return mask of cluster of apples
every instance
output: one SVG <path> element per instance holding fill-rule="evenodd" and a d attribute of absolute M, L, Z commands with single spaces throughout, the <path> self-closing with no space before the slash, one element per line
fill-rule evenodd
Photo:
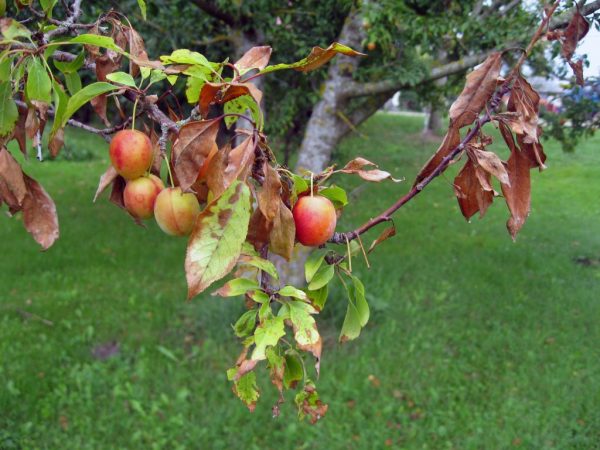
<path fill-rule="evenodd" d="M 109 151 L 111 162 L 117 173 L 127 181 L 123 196 L 126 209 L 135 217 L 141 219 L 149 219 L 154 217 L 160 228 L 167 234 L 177 236 L 186 236 L 192 231 L 196 218 L 200 211 L 200 206 L 196 196 L 190 193 L 183 193 L 180 187 L 170 187 L 166 188 L 160 178 L 148 172 L 153 162 L 153 152 L 151 140 L 144 133 L 131 129 L 118 131 L 111 141 Z"/>

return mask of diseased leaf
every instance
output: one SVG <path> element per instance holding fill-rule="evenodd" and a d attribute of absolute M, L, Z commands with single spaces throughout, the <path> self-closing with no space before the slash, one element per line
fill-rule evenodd
<path fill-rule="evenodd" d="M 578 42 L 585 37 L 589 30 L 590 26 L 584 16 L 577 10 L 573 14 L 572 18 L 564 32 L 561 40 L 562 42 L 561 55 L 569 62 L 570 62 L 575 52 Z"/>
<path fill-rule="evenodd" d="M 262 187 L 258 191 L 257 199 L 259 207 L 264 217 L 271 223 L 279 213 L 281 190 L 282 185 L 278 171 L 266 162 L 263 166 L 264 180 Z"/>
<path fill-rule="evenodd" d="M 262 70 L 268 65 L 272 50 L 270 46 L 258 46 L 250 49 L 234 64 L 240 73 L 242 75 L 250 70 L 255 69 Z"/>
<path fill-rule="evenodd" d="M 41 246 L 45 251 L 59 238 L 59 227 L 56 207 L 53 201 L 41 185 L 25 174 L 25 182 L 27 186 L 27 194 L 23 201 L 23 221 L 26 229 Z"/>
<path fill-rule="evenodd" d="M 373 169 L 365 170 L 364 167 L 369 166 L 377 167 L 376 164 L 361 157 L 359 157 L 347 163 L 345 167 L 339 171 L 343 173 L 356 174 L 367 181 L 379 182 L 389 178 L 390 179 L 395 182 L 399 182 L 402 180 L 394 179 L 388 172 L 377 169 Z"/>
<path fill-rule="evenodd" d="M 525 222 L 530 212 L 530 193 L 531 189 L 530 178 L 530 160 L 521 151 L 513 150 L 507 162 L 506 167 L 510 181 L 510 185 L 501 184 L 502 191 L 511 215 L 507 223 L 508 230 L 513 240 Z"/>
<path fill-rule="evenodd" d="M 295 388 L 298 382 L 304 378 L 304 372 L 302 364 L 299 356 L 295 353 L 287 353 L 285 356 L 285 370 L 283 380 L 284 385 L 287 389 L 291 389 Z"/>
<path fill-rule="evenodd" d="M 470 158 L 454 180 L 454 190 L 463 216 L 468 220 L 476 213 L 479 212 L 482 218 L 493 199 L 493 193 L 483 188 L 476 173 L 476 169 Z"/>
<path fill-rule="evenodd" d="M 280 204 L 279 209 L 279 213 L 275 218 L 270 235 L 270 248 L 272 252 L 281 256 L 289 261 L 292 255 L 295 242 L 295 236 L 296 232 L 295 228 L 295 224 L 292 213 L 288 207 L 284 204 L 282 200 L 279 200 Z"/>
<path fill-rule="evenodd" d="M 525 142 L 531 143 L 539 141 L 538 128 L 539 117 L 538 116 L 540 97 L 533 87 L 520 75 L 515 81 L 509 99 L 507 110 L 518 114 L 518 125 L 511 121 L 511 127 L 515 133 L 524 135 Z"/>
<path fill-rule="evenodd" d="M 11 83 L 7 81 L 8 82 L 0 82 L 0 136 L 5 136 L 12 132 L 19 116 L 17 106 L 13 98 Z"/>
<path fill-rule="evenodd" d="M 256 403 L 260 395 L 260 392 L 256 383 L 256 376 L 254 372 L 248 372 L 236 381 L 234 381 L 233 391 L 248 408 L 250 412 L 254 412 L 256 405 Z"/>
<path fill-rule="evenodd" d="M 115 179 L 118 175 L 116 171 L 112 165 L 110 165 L 100 179 L 98 187 L 94 197 L 93 202 L 95 202 L 99 196 Z"/>
<path fill-rule="evenodd" d="M 448 156 L 461 142 L 459 129 L 450 127 L 440 146 L 432 157 L 431 157 L 420 171 L 416 178 L 413 186 L 417 185 L 431 175 L 438 166 L 440 165 L 444 158 Z"/>
<path fill-rule="evenodd" d="M 201 88 L 199 102 L 199 110 L 203 117 L 207 115 L 211 104 L 223 104 L 235 99 L 244 95 L 248 95 L 253 98 L 257 105 L 260 105 L 262 98 L 262 92 L 254 84 L 249 82 L 243 83 L 217 83 L 207 82 Z"/>
<path fill-rule="evenodd" d="M 225 186 L 229 186 L 235 179 L 244 180 L 248 177 L 251 170 L 255 155 L 255 142 L 252 136 L 248 136 L 243 142 L 228 153 L 227 164 L 222 174 L 222 180 Z"/>
<path fill-rule="evenodd" d="M 452 105 L 449 112 L 451 128 L 459 129 L 472 123 L 476 120 L 479 114 L 495 91 L 496 88 L 502 62 L 502 54 L 499 52 L 494 52 L 478 67 L 467 75 L 464 89 Z"/>
<path fill-rule="evenodd" d="M 308 72 L 316 69 L 327 63 L 330 60 L 337 54 L 343 54 L 349 56 L 365 56 L 364 54 L 356 51 L 345 45 L 335 42 L 325 49 L 316 46 L 312 49 L 310 54 L 305 58 L 294 63 L 288 64 L 279 64 L 266 67 L 259 72 L 263 74 L 284 69 L 292 69 L 303 72 Z"/>
<path fill-rule="evenodd" d="M 199 214 L 189 240 L 187 249 L 185 262 L 186 276 L 188 284 L 188 298 L 192 298 L 203 291 L 215 281 L 222 278 L 229 273 L 239 258 L 243 242 L 245 241 L 250 217 L 250 191 L 246 184 L 235 180 L 228 189 L 216 200 L 211 203 Z"/>
<path fill-rule="evenodd" d="M 328 285 L 326 285 L 321 288 L 317 290 L 312 291 L 308 290 L 307 294 L 312 305 L 317 311 L 322 311 L 324 307 L 328 297 Z"/>
<path fill-rule="evenodd" d="M 238 261 L 238 264 L 250 265 L 259 269 L 269 274 L 273 278 L 277 280 L 279 277 L 277 271 L 274 264 L 270 261 L 262 258 L 258 256 L 241 255 Z"/>
<path fill-rule="evenodd" d="M 396 230 L 395 225 L 391 224 L 393 225 L 383 230 L 381 234 L 375 239 L 369 248 L 367 253 L 369 253 L 373 251 L 375 247 L 387 239 L 396 235 Z"/>
<path fill-rule="evenodd" d="M 510 184 L 506 170 L 501 160 L 495 153 L 474 148 L 470 148 L 469 151 L 473 156 L 480 167 L 484 170 L 497 178 L 502 183 Z"/>
<path fill-rule="evenodd" d="M 19 164 L 8 151 L 6 148 L 0 148 L 0 178 L 4 183 L 5 186 L 15 199 L 13 202 L 6 201 L 8 204 L 13 203 L 16 206 L 21 206 L 28 191 L 28 187 L 25 180 L 25 176 Z"/>
<path fill-rule="evenodd" d="M 256 323 L 257 309 L 252 309 L 245 312 L 238 320 L 233 327 L 235 333 L 238 338 L 243 338 L 252 334 L 254 330 Z"/>
<path fill-rule="evenodd" d="M 311 314 L 316 314 L 318 311 L 308 304 L 300 301 L 291 301 L 287 304 L 289 308 L 290 318 L 294 332 L 294 337 L 297 344 L 298 348 L 304 351 L 309 351 L 316 359 L 316 370 L 318 375 L 320 368 L 320 361 L 322 349 L 322 340 L 315 321 Z"/>
<path fill-rule="evenodd" d="M 323 403 L 320 399 L 313 382 L 307 382 L 304 387 L 304 390 L 298 393 L 295 398 L 295 402 L 298 408 L 299 419 L 302 419 L 307 416 L 310 418 L 310 422 L 314 424 L 323 417 L 324 417 L 328 409 L 328 405 Z"/>
<path fill-rule="evenodd" d="M 307 300 L 307 296 L 305 292 L 295 287 L 290 285 L 286 285 L 278 291 L 278 295 L 285 297 L 292 297 L 297 298 L 303 300 Z"/>
<path fill-rule="evenodd" d="M 207 158 L 216 144 L 216 138 L 219 127 L 219 120 L 208 120 L 191 122 L 183 126 L 179 132 L 178 137 L 173 146 L 172 157 L 175 174 L 183 191 L 188 191 L 198 178 L 201 170 Z"/>
<path fill-rule="evenodd" d="M 266 354 L 270 371 L 270 377 L 272 382 L 277 388 L 281 395 L 283 389 L 284 376 L 285 368 L 285 356 L 280 356 L 274 348 L 267 348 Z"/>

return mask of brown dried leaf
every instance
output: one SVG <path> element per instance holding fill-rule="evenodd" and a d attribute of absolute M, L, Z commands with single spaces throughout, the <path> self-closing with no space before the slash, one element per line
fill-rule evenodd
<path fill-rule="evenodd" d="M 227 166 L 228 157 L 231 149 L 228 143 L 226 146 L 218 150 L 211 160 L 207 169 L 206 178 L 206 182 L 209 189 L 215 198 L 219 197 L 224 192 L 227 187 L 225 178 L 224 177 L 225 170 Z"/>
<path fill-rule="evenodd" d="M 27 194 L 24 199 L 23 204 L 23 220 L 25 228 L 42 247 L 45 251 L 59 238 L 59 227 L 56 207 L 53 201 L 41 185 L 25 174 L 25 180 L 27 187 Z"/>
<path fill-rule="evenodd" d="M 265 68 L 268 64 L 272 51 L 271 46 L 258 46 L 250 49 L 234 64 L 238 69 L 243 70 L 247 70 L 256 69 L 261 70 Z"/>
<path fill-rule="evenodd" d="M 402 181 L 392 177 L 390 173 L 382 170 L 376 169 L 364 170 L 364 166 L 374 166 L 375 168 L 379 167 L 374 163 L 361 157 L 357 157 L 346 164 L 339 172 L 358 175 L 366 181 L 379 182 L 389 178 L 396 183 Z"/>
<path fill-rule="evenodd" d="M 36 109 L 32 107 L 28 109 L 27 114 L 25 121 L 25 130 L 26 134 L 29 139 L 33 139 L 36 135 L 40 127 L 40 122 L 37 115 Z"/>
<path fill-rule="evenodd" d="M 538 129 L 538 124 L 539 118 L 538 116 L 540 97 L 536 90 L 520 75 L 515 81 L 508 103 L 508 111 L 518 113 L 518 124 L 511 121 L 510 126 L 516 134 L 525 134 L 525 142 L 539 142 Z"/>
<path fill-rule="evenodd" d="M 295 70 L 303 72 L 308 72 L 316 69 L 327 63 L 330 60 L 337 54 L 340 53 L 349 56 L 365 56 L 365 54 L 356 51 L 346 46 L 340 46 L 339 43 L 335 42 L 325 49 L 317 46 L 313 47 L 309 55 L 297 65 L 294 69 Z"/>
<path fill-rule="evenodd" d="M 245 83 L 212 83 L 208 82 L 204 84 L 200 93 L 199 104 L 199 111 L 204 118 L 207 115 L 211 104 L 222 104 L 239 97 L 243 95 L 250 95 L 256 102 L 259 106 L 262 99 L 262 91 L 258 89 L 255 85 L 249 82 Z"/>
<path fill-rule="evenodd" d="M 583 73 L 583 60 L 580 59 L 574 62 L 572 60 L 568 61 L 568 63 L 572 69 L 576 79 L 576 84 L 581 85 L 579 86 L 584 86 L 585 83 Z"/>
<path fill-rule="evenodd" d="M 27 156 L 26 129 L 27 110 L 19 108 L 19 117 L 15 125 L 13 132 L 13 136 L 17 142 L 19 146 L 21 152 L 26 158 Z"/>
<path fill-rule="evenodd" d="M 51 137 L 51 139 L 48 145 L 51 157 L 54 158 L 59 154 L 60 150 L 64 145 L 64 128 L 60 127 Z"/>
<path fill-rule="evenodd" d="M 501 160 L 495 153 L 474 148 L 469 148 L 468 150 L 470 154 L 481 168 L 497 178 L 502 183 L 510 184 L 507 172 Z"/>
<path fill-rule="evenodd" d="M 1 193 L 4 198 L 4 200 L 12 209 L 22 205 L 28 190 L 26 183 L 25 176 L 19 164 L 8 151 L 6 148 L 0 148 L 0 180 L 2 180 L 4 184 L 4 188 Z"/>
<path fill-rule="evenodd" d="M 180 186 L 183 191 L 188 191 L 198 178 L 201 169 L 213 146 L 216 145 L 216 138 L 219 127 L 219 120 L 214 120 L 189 122 L 180 129 L 178 137 L 173 146 L 172 158 L 174 162 L 173 167 Z"/>
<path fill-rule="evenodd" d="M 273 223 L 268 221 L 267 220 L 258 207 L 254 211 L 250 219 L 248 232 L 247 241 L 251 243 L 257 251 L 263 248 L 269 241 L 271 232 L 273 228 Z"/>
<path fill-rule="evenodd" d="M 119 68 L 119 61 L 114 59 L 108 54 L 97 56 L 95 59 L 97 81 L 107 81 L 107 75 L 114 72 Z M 106 126 L 111 125 L 107 118 L 107 94 L 102 94 L 91 99 L 90 103 L 96 113 L 102 120 Z"/>
<path fill-rule="evenodd" d="M 93 200 L 94 203 L 102 192 L 115 180 L 118 175 L 116 171 L 112 165 L 110 165 L 103 175 L 100 178 L 99 184 Z M 113 189 L 114 191 L 114 186 Z"/>
<path fill-rule="evenodd" d="M 483 188 L 476 173 L 475 167 L 471 159 L 468 159 L 463 168 L 454 180 L 454 187 L 456 196 L 463 216 L 468 220 L 479 211 L 482 218 L 493 200 L 493 193 Z"/>
<path fill-rule="evenodd" d="M 435 154 L 431 157 L 420 171 L 416 178 L 413 186 L 418 184 L 429 176 L 437 168 L 444 158 L 450 154 L 460 143 L 460 131 L 456 128 L 449 128 L 440 146 L 437 150 Z"/>
<path fill-rule="evenodd" d="M 524 153 L 517 150 L 513 150 L 506 164 L 506 166 L 510 181 L 510 186 L 505 184 L 501 185 L 506 202 L 511 214 L 511 216 L 507 223 L 507 228 L 513 239 L 515 239 L 517 234 L 525 222 L 530 210 L 530 192 L 531 188 L 530 181 L 530 161 Z"/>
<path fill-rule="evenodd" d="M 378 245 L 389 238 L 395 236 L 396 234 L 396 229 L 392 221 L 392 226 L 389 227 L 383 230 L 383 231 L 373 242 L 369 248 L 367 253 L 371 253 L 377 245 Z"/>
<path fill-rule="evenodd" d="M 245 180 L 251 171 L 255 155 L 255 142 L 252 136 L 248 136 L 242 143 L 230 151 L 228 155 L 228 162 L 223 174 L 223 178 L 226 189 L 235 179 Z"/>
<path fill-rule="evenodd" d="M 295 242 L 295 236 L 296 232 L 295 228 L 295 224 L 292 213 L 288 207 L 280 200 L 279 213 L 275 218 L 273 222 L 273 227 L 270 236 L 270 248 L 272 252 L 281 256 L 289 261 L 291 258 Z"/>
<path fill-rule="evenodd" d="M 461 128 L 474 122 L 477 118 L 479 114 L 493 94 L 496 88 L 502 61 L 502 54 L 499 52 L 494 52 L 477 68 L 467 75 L 464 89 L 452 105 L 449 112 L 450 118 L 450 126 L 456 128 Z"/>
<path fill-rule="evenodd" d="M 269 164 L 265 162 L 263 166 L 263 171 L 265 175 L 264 182 L 257 195 L 259 207 L 264 217 L 271 223 L 279 213 L 282 183 L 278 172 Z"/>
<path fill-rule="evenodd" d="M 576 11 L 567 27 L 564 31 L 562 38 L 562 43 L 561 54 L 569 63 L 574 54 L 578 43 L 578 42 L 585 37 L 589 30 L 590 26 L 584 16 L 578 11 Z"/>
<path fill-rule="evenodd" d="M 125 35 L 129 44 L 129 52 L 132 58 L 130 58 L 129 67 L 130 74 L 135 78 L 139 73 L 139 67 L 138 63 L 141 61 L 149 61 L 148 55 L 145 48 L 145 44 L 142 38 L 136 30 L 131 27 L 127 27 L 125 30 Z"/>
<path fill-rule="evenodd" d="M 517 141 L 521 149 L 525 156 L 529 159 L 531 168 L 539 167 L 540 172 L 546 168 L 545 163 L 547 158 L 544 152 L 542 142 L 530 143 L 526 143 L 522 136 L 517 135 Z M 541 134 L 541 127 L 538 132 Z"/>

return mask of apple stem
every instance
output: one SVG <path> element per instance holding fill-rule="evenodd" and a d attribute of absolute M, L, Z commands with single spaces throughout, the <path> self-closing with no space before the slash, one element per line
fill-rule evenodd
<path fill-rule="evenodd" d="M 311 171 L 310 178 L 310 196 L 312 197 L 314 196 L 313 185 L 313 174 Z"/>
<path fill-rule="evenodd" d="M 169 160 L 166 154 L 163 154 L 163 157 L 165 161 L 167 167 L 169 178 L 170 184 L 174 189 L 174 181 Z"/>
<path fill-rule="evenodd" d="M 135 131 L 135 127 L 136 111 L 139 99 L 137 96 L 133 106 L 132 117 L 132 124 L 131 129 Z"/>
<path fill-rule="evenodd" d="M 352 257 L 351 252 L 350 241 L 346 235 L 346 240 L 348 256 L 348 267 L 350 274 L 352 271 Z"/>

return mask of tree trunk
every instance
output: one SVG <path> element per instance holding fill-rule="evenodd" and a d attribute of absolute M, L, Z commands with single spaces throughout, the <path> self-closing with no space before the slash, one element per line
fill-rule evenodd
<path fill-rule="evenodd" d="M 433 102 L 429 106 L 422 134 L 425 138 L 437 136 L 439 131 L 442 127 L 442 116 L 438 105 Z"/>

